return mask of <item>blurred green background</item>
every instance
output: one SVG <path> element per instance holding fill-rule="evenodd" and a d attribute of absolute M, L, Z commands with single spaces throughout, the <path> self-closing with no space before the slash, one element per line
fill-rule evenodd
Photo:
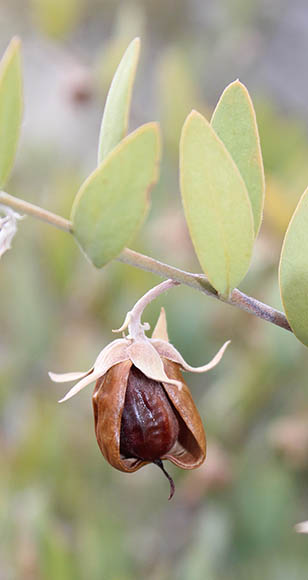
<path fill-rule="evenodd" d="M 289 333 L 186 288 L 178 287 L 149 306 L 145 317 L 153 326 L 161 305 L 166 306 L 170 338 L 190 364 L 206 363 L 227 338 L 233 341 L 221 364 L 206 376 L 186 376 L 206 427 L 209 455 L 203 467 L 191 473 L 168 466 L 177 486 L 174 500 L 168 503 L 168 484 L 154 465 L 129 475 L 115 471 L 102 458 L 94 436 L 90 387 L 64 406 L 56 404 L 66 387 L 49 382 L 47 371 L 61 372 L 87 369 L 138 298 L 160 279 L 147 273 L 115 262 L 99 272 L 90 266 L 69 236 L 27 217 L 21 224 L 12 249 L 0 261 L 0 364 L 0 580 L 187 580 L 258 580 L 302 580 L 308 576 L 308 538 L 294 533 L 293 524 L 308 517 L 308 351 Z M 101 114 L 110 79 L 125 47 L 134 36 L 141 35 L 142 49 L 132 107 L 131 129 L 149 120 L 161 120 L 164 149 L 161 180 L 152 193 L 152 211 L 132 248 L 187 270 L 200 271 L 183 220 L 178 187 L 178 139 L 184 118 L 193 107 L 209 115 L 224 87 L 238 76 L 247 85 L 256 107 L 266 171 L 267 193 L 265 216 L 251 269 L 241 289 L 281 309 L 277 279 L 277 266 L 284 232 L 293 210 L 308 181 L 307 103 L 308 85 L 306 70 L 308 7 L 304 0 L 268 2 L 180 0 L 119 1 L 109 0 L 0 0 L 0 48 L 2 53 L 14 33 L 21 36 L 23 43 L 25 95 L 25 117 L 16 166 L 6 190 L 67 217 L 77 188 L 94 167 Z"/>

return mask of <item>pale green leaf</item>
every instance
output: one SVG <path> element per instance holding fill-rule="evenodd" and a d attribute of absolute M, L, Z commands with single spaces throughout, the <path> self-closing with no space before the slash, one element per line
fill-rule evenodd
<path fill-rule="evenodd" d="M 286 232 L 281 254 L 279 270 L 279 277 L 281 296 L 285 312 L 289 323 L 296 337 L 308 347 L 308 187 L 301 198 L 290 222 Z"/>
<path fill-rule="evenodd" d="M 250 201 L 244 181 L 230 154 L 211 126 L 202 115 L 193 110 L 186 120 L 182 131 L 180 152 L 181 189 L 184 209 L 191 237 L 200 263 L 214 288 L 222 295 L 228 296 L 234 287 L 238 285 L 248 270 L 252 252 L 254 236 L 253 218 Z"/>
<path fill-rule="evenodd" d="M 140 127 L 120 142 L 83 184 L 76 197 L 72 210 L 73 231 L 76 238 L 86 254 L 97 267 L 101 267 L 119 254 L 130 241 L 141 225 L 146 215 L 149 204 L 149 190 L 156 181 L 158 176 L 158 165 L 160 153 L 160 144 L 158 127 L 156 123 L 149 123 Z"/>
<path fill-rule="evenodd" d="M 107 97 L 102 120 L 99 139 L 98 160 L 98 165 L 121 140 L 125 135 L 127 130 L 129 113 L 133 86 L 140 50 L 140 38 L 135 38 L 129 45 L 120 62 L 113 78 Z"/>
<path fill-rule="evenodd" d="M 7 180 L 13 165 L 19 137 L 22 118 L 23 103 L 22 96 L 22 79 L 20 49 L 20 40 L 17 38 L 13 38 L 8 47 L 0 63 L 0 187 L 3 187 Z"/>
<path fill-rule="evenodd" d="M 254 225 L 256 236 L 261 225 L 264 203 L 265 185 L 263 163 L 255 112 L 250 96 L 247 89 L 241 82 L 237 80 L 226 87 L 217 105 L 212 117 L 211 123 L 215 131 L 225 145 L 239 169 L 245 182 L 250 199 L 254 218 Z"/>

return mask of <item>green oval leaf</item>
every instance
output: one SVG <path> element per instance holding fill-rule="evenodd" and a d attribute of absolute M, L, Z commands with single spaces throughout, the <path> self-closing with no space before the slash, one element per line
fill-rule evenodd
<path fill-rule="evenodd" d="M 252 210 L 245 184 L 241 175 L 231 156 L 211 126 L 202 115 L 193 110 L 185 121 L 181 136 L 180 155 L 181 189 L 184 209 L 191 237 L 200 263 L 214 288 L 222 295 L 228 296 L 234 287 L 238 285 L 246 273 L 250 262 L 254 238 Z"/>
<path fill-rule="evenodd" d="M 72 213 L 73 231 L 75 236 L 86 254 L 97 267 L 101 267 L 117 256 L 128 243 L 141 225 L 146 215 L 149 204 L 149 190 L 158 178 L 158 164 L 160 153 L 159 129 L 156 123 L 149 123 L 140 127 L 120 142 L 93 173 L 88 178 L 81 187 L 73 204 Z"/>
<path fill-rule="evenodd" d="M 140 49 L 140 38 L 135 38 L 129 45 L 120 62 L 113 78 L 107 97 L 102 120 L 99 139 L 98 160 L 99 165 L 110 152 L 121 140 L 125 136 L 127 129 L 129 112 L 133 87 Z"/>
<path fill-rule="evenodd" d="M 284 309 L 290 325 L 296 337 L 308 347 L 308 187 L 302 196 L 292 217 L 286 232 L 282 248 L 279 269 L 279 279 L 281 296 Z"/>
<path fill-rule="evenodd" d="M 20 49 L 20 40 L 17 38 L 13 38 L 8 47 L 0 63 L 0 187 L 3 187 L 7 180 L 13 165 L 19 137 L 22 118 L 23 101 L 22 100 L 22 79 Z"/>
<path fill-rule="evenodd" d="M 254 218 L 254 224 L 255 234 L 257 235 L 261 224 L 264 204 L 265 184 L 263 163 L 260 142 L 255 113 L 252 101 L 247 89 L 241 82 L 237 80 L 226 87 L 219 100 L 212 117 L 211 124 L 218 135 L 225 145 L 239 169 L 245 182 L 250 199 Z"/>

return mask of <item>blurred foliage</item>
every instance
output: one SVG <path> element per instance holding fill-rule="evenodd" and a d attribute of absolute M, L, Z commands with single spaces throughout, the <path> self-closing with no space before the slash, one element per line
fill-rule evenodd
<path fill-rule="evenodd" d="M 163 51 L 158 66 L 157 85 L 160 108 L 160 118 L 165 137 L 167 147 L 177 159 L 181 130 L 184 122 L 192 107 L 192 102 L 195 109 L 199 110 L 198 104 L 200 99 L 197 96 L 197 85 L 193 77 L 187 56 L 184 50 L 179 45 L 173 45 Z"/>
<path fill-rule="evenodd" d="M 307 351 L 291 334 L 184 287 L 176 288 L 149 306 L 145 317 L 153 326 L 162 304 L 166 307 L 170 339 L 192 365 L 208 360 L 228 337 L 233 341 L 220 366 L 204 377 L 186 376 L 205 423 L 208 440 L 208 457 L 203 467 L 193 472 L 182 472 L 171 465 L 177 488 L 173 502 L 167 503 L 168 485 L 154 465 L 129 475 L 114 471 L 103 459 L 95 441 L 89 388 L 69 403 L 59 406 L 56 401 L 63 395 L 63 386 L 50 383 L 46 371 L 86 370 L 139 296 L 158 281 L 157 276 L 114 262 L 101 271 L 95 269 L 83 258 L 73 240 L 62 232 L 28 218 L 22 221 L 12 250 L 1 259 L 0 360 L 0 578 L 4 580 L 128 580 L 136 578 L 154 580 L 256 580 L 301 580 L 307 576 L 308 555 L 307 537 L 294 534 L 293 524 L 308 517 L 308 430 Z M 269 17 L 248 3 L 232 2 L 224 13 L 219 3 L 205 13 L 202 2 L 188 3 L 199 8 L 199 20 L 183 1 L 136 3 L 131 13 L 131 3 L 90 0 L 76 19 L 73 11 L 65 33 L 52 34 L 36 20 L 30 22 L 18 2 L 7 3 L 3 15 L 3 41 L 23 29 L 25 80 L 28 87 L 23 138 L 8 190 L 67 217 L 76 190 L 94 165 L 106 78 L 93 87 L 90 100 L 70 101 L 54 70 L 61 70 L 67 80 L 76 61 L 99 77 L 99 70 L 114 70 L 113 46 L 123 46 L 142 29 L 150 34 L 143 39 L 143 60 L 133 106 L 132 125 L 161 116 L 165 141 L 163 176 L 153 193 L 153 209 L 145 226 L 133 248 L 192 271 L 199 270 L 186 230 L 179 200 L 176 140 L 184 116 L 194 106 L 205 112 L 212 109 L 207 97 L 233 80 L 228 69 L 214 87 L 203 87 L 204 71 L 211 66 L 211 46 L 218 30 L 223 61 L 233 31 L 233 56 L 249 58 L 248 50 L 239 49 L 239 40 L 256 51 L 256 31 L 271 26 L 277 5 L 274 1 Z M 266 172 L 267 206 L 253 265 L 241 288 L 273 306 L 280 307 L 277 279 L 277 263 L 286 224 L 308 180 L 308 140 L 300 118 L 281 113 L 280 103 L 273 103 L 249 87 L 257 109 Z M 44 68 L 29 66 L 33 44 L 46 60 Z M 62 9 L 69 11 L 76 3 L 62 1 Z M 208 25 L 206 42 L 202 26 L 207 18 Z M 167 74 L 171 82 L 168 95 Z M 266 52 L 258 57 L 268 59 Z"/>
<path fill-rule="evenodd" d="M 31 0 L 33 18 L 39 29 L 45 34 L 51 37 L 58 38 L 64 38 L 74 30 L 80 21 L 82 14 L 83 0 Z"/>

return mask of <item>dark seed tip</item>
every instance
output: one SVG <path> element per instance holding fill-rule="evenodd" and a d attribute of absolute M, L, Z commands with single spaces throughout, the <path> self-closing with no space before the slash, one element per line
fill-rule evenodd
<path fill-rule="evenodd" d="M 170 494 L 168 500 L 171 500 L 175 492 L 175 486 L 174 482 L 172 478 L 165 469 L 163 465 L 163 463 L 161 459 L 158 459 L 153 461 L 153 463 L 159 467 L 163 472 L 167 478 L 169 482 L 170 486 Z"/>

